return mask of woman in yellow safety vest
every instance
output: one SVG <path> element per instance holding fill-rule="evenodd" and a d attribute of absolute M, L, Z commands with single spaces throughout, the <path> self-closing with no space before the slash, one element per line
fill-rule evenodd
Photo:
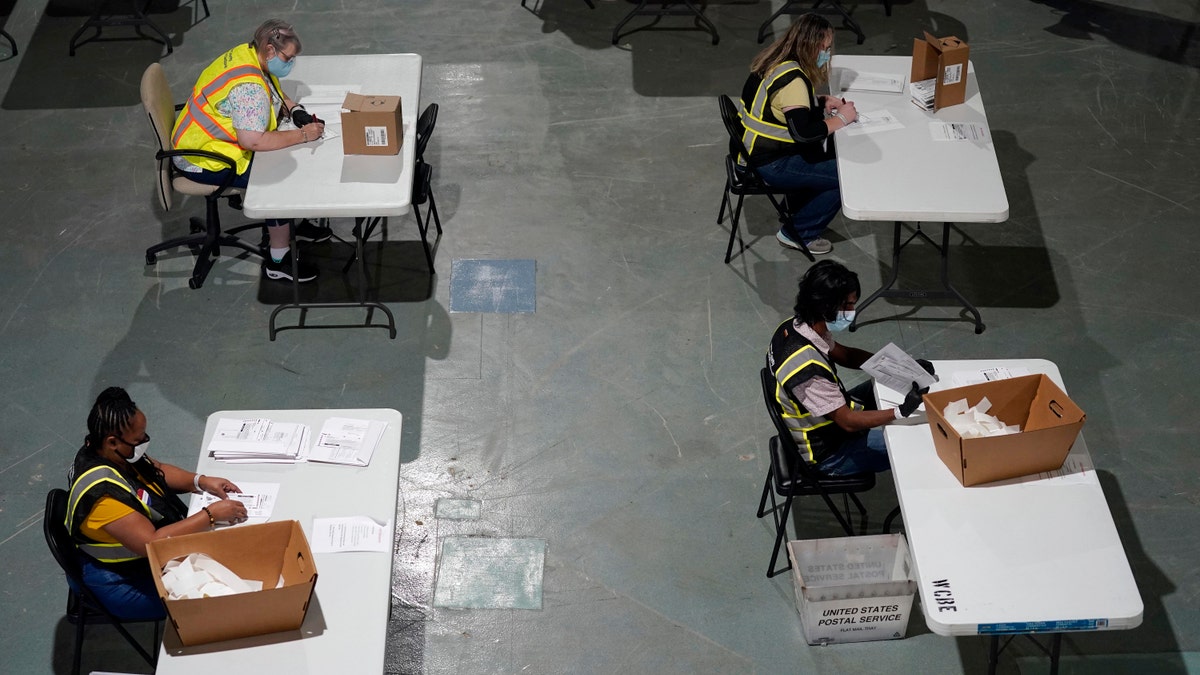
<path fill-rule="evenodd" d="M 196 155 L 174 158 L 175 166 L 192 180 L 207 184 L 246 188 L 253 152 L 276 150 L 317 140 L 322 136 L 324 124 L 316 120 L 298 128 L 283 130 L 277 128 L 281 112 L 286 120 L 298 105 L 283 92 L 278 79 L 288 75 L 301 51 L 301 43 L 293 27 L 285 21 L 271 18 L 257 28 L 251 41 L 234 47 L 213 61 L 202 73 L 175 123 L 172 139 L 174 149 L 197 150 L 214 153 L 233 162 L 236 169 L 230 169 L 228 162 Z M 264 257 L 263 274 L 270 279 L 292 280 L 292 264 L 289 240 L 291 220 L 267 220 L 270 254 Z M 296 239 L 303 241 L 325 241 L 331 237 L 330 229 L 302 221 L 296 229 Z M 316 267 L 297 257 L 300 282 L 316 279 Z"/>
<path fill-rule="evenodd" d="M 210 529 L 216 522 L 243 523 L 247 515 L 243 503 L 227 498 L 240 489 L 228 479 L 201 475 L 152 459 L 145 455 L 149 440 L 146 417 L 121 387 L 109 387 L 98 396 L 87 418 L 88 434 L 76 456 L 69 477 L 71 487 L 65 524 L 80 550 L 84 584 L 117 616 L 126 619 L 156 619 L 165 616 L 146 558 L 146 545 L 151 541 Z M 205 492 L 221 498 L 190 516 L 176 493 Z"/>
<path fill-rule="evenodd" d="M 830 135 L 858 119 L 854 104 L 839 97 L 817 95 L 814 88 L 826 86 L 834 39 L 833 26 L 824 18 L 815 14 L 804 14 L 781 38 L 758 54 L 751 63 L 751 73 L 744 85 L 739 108 L 745 131 L 743 139 L 750 156 L 746 159 L 772 187 L 788 191 L 788 203 L 794 216 L 776 235 L 781 246 L 799 250 L 803 241 L 814 255 L 832 251 L 831 243 L 820 236 L 837 213 L 841 202 L 836 165 Z"/>

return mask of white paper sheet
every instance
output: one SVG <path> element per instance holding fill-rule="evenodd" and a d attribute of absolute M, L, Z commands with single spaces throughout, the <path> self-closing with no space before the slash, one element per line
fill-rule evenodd
<path fill-rule="evenodd" d="M 859 112 L 856 120 L 851 124 L 845 127 L 843 131 L 844 135 L 854 136 L 904 128 L 903 124 L 890 112 L 886 110 Z"/>
<path fill-rule="evenodd" d="M 882 386 L 895 391 L 907 394 L 914 381 L 920 389 L 927 387 L 937 381 L 937 377 L 928 373 L 909 355 L 893 343 L 889 343 L 878 351 L 862 365 L 861 369 L 872 377 Z"/>
<path fill-rule="evenodd" d="M 368 466 L 374 451 L 387 426 L 386 422 L 350 418 L 334 417 L 326 420 L 308 456 L 308 461 L 344 464 L 358 466 Z"/>
<path fill-rule="evenodd" d="M 866 72 L 843 71 L 841 82 L 842 89 L 846 91 L 858 90 L 891 93 L 902 93 L 907 76 L 901 74 L 873 73 Z"/>
<path fill-rule="evenodd" d="M 979 370 L 957 371 L 952 375 L 951 379 L 955 387 L 959 387 L 1022 376 L 1031 375 L 1030 371 L 1025 367 L 1009 368 L 1000 366 L 998 367 L 984 368 Z"/>
<path fill-rule="evenodd" d="M 243 492 L 229 495 L 230 499 L 240 501 L 246 506 L 248 519 L 244 524 L 259 524 L 268 522 L 278 497 L 280 483 L 258 483 L 238 482 L 238 486 Z M 208 493 L 192 493 L 188 512 L 189 516 L 199 512 L 202 508 L 220 500 L 220 498 Z"/>
<path fill-rule="evenodd" d="M 932 139 L 936 141 L 963 142 L 987 142 L 989 138 L 987 126 L 979 123 L 958 123 L 930 122 L 929 126 Z"/>
<path fill-rule="evenodd" d="M 391 520 L 382 524 L 367 516 L 355 516 L 335 518 L 314 518 L 309 548 L 315 553 L 331 553 L 361 551 L 391 553 L 393 546 L 393 524 Z"/>

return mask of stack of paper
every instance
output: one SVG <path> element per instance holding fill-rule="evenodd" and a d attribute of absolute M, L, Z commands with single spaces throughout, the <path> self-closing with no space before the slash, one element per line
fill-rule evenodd
<path fill-rule="evenodd" d="M 387 423 L 381 421 L 334 417 L 328 419 L 323 425 L 316 443 L 307 457 L 308 461 L 344 464 L 364 467 L 368 465 L 375 449 L 387 427 Z"/>
<path fill-rule="evenodd" d="M 221 461 L 243 463 L 291 463 L 302 460 L 306 454 L 310 432 L 308 426 L 297 423 L 277 423 L 265 418 L 243 420 L 223 418 L 218 421 L 215 433 L 207 449 L 210 456 Z"/>
<path fill-rule="evenodd" d="M 913 103 L 924 110 L 930 111 L 934 110 L 936 87 L 936 79 L 932 78 L 926 80 L 911 82 L 909 88 Z"/>
<path fill-rule="evenodd" d="M 994 416 L 987 414 L 991 407 L 990 401 L 985 397 L 973 407 L 968 407 L 967 400 L 962 399 L 949 403 L 944 409 L 943 413 L 948 423 L 964 438 L 972 438 L 1020 433 L 1020 425 L 1007 425 Z"/>

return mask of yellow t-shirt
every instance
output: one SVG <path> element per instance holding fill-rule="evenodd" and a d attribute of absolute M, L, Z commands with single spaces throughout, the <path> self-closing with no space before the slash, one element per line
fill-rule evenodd
<path fill-rule="evenodd" d="M 94 541 L 102 543 L 118 543 L 116 539 L 101 528 L 134 512 L 132 508 L 111 497 L 104 496 L 98 500 L 85 520 L 80 526 L 80 530 L 83 535 Z"/>
<path fill-rule="evenodd" d="M 810 98 L 804 81 L 800 78 L 796 78 L 773 95 L 769 102 L 772 112 L 776 119 L 783 121 L 785 117 L 783 110 L 787 108 L 798 107 L 809 108 L 813 107 L 813 102 Z"/>

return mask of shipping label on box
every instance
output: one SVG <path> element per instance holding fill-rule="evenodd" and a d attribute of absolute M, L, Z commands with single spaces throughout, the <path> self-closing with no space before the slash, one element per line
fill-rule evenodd
<path fill-rule="evenodd" d="M 1055 470 L 1062 466 L 1086 419 L 1084 412 L 1046 375 L 1040 374 L 989 382 L 930 393 L 923 396 L 935 449 L 940 459 L 964 486 L 969 486 Z M 945 419 L 944 410 L 949 403 L 964 399 L 972 408 L 985 398 L 991 403 L 990 413 L 1005 424 L 1020 426 L 1019 434 L 965 438 Z"/>
<path fill-rule="evenodd" d="M 910 82 L 918 82 L 931 79 L 935 79 L 934 110 L 963 103 L 966 97 L 969 48 L 967 44 L 955 37 L 938 38 L 925 31 L 923 39 L 914 39 Z"/>
<path fill-rule="evenodd" d="M 398 155 L 403 139 L 402 106 L 401 97 L 348 93 L 344 100 L 341 113 L 343 148 L 346 155 Z"/>
<path fill-rule="evenodd" d="M 298 522 L 292 520 L 224 529 L 152 541 L 147 546 L 147 557 L 152 570 L 159 572 L 169 560 L 195 553 L 205 553 L 243 579 L 262 581 L 263 590 L 215 597 L 169 600 L 160 574 L 154 574 L 155 585 L 182 644 L 189 646 L 248 636 L 299 629 L 304 621 L 317 578 L 317 572 L 308 542 Z"/>

